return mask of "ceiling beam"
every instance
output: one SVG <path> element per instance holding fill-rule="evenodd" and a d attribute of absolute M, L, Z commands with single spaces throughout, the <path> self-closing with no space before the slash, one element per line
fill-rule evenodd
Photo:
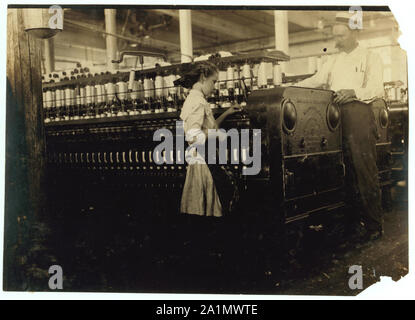
<path fill-rule="evenodd" d="M 213 47 L 197 47 L 194 49 L 206 52 L 213 52 L 222 50 L 225 51 L 236 52 L 251 51 L 257 49 L 275 48 L 275 36 L 270 37 L 262 37 L 243 40 L 245 41 L 238 41 L 219 44 Z M 332 39 L 330 27 L 326 27 L 320 31 L 313 30 L 297 32 L 289 34 L 289 46 L 301 45 L 321 41 L 328 41 Z M 376 22 L 380 24 L 371 27 L 369 21 L 364 23 L 363 29 L 359 33 L 359 37 L 365 37 L 370 34 L 395 30 L 397 27 L 396 21 L 390 17 L 376 19 Z"/>
<path fill-rule="evenodd" d="M 237 52 L 250 51 L 256 49 L 275 48 L 275 36 L 267 36 L 265 37 L 261 37 L 250 39 L 246 39 L 243 41 L 239 41 L 219 44 L 214 47 L 201 47 L 195 49 L 200 50 L 207 52 L 218 51 L 222 50 L 224 51 Z M 317 41 L 330 39 L 331 37 L 328 32 L 328 30 L 324 30 L 327 32 L 303 31 L 289 34 L 289 44 L 290 46 L 308 42 L 312 42 Z"/>
<path fill-rule="evenodd" d="M 314 14 L 313 16 L 313 11 L 288 10 L 288 21 L 304 28 L 309 29 L 316 29 L 318 20 Z M 268 15 L 274 16 L 274 10 L 264 10 L 263 12 Z"/>
<path fill-rule="evenodd" d="M 156 29 L 148 34 L 153 38 L 165 41 L 177 43 L 175 44 L 179 45 L 180 43 L 179 25 L 175 21 L 169 28 L 168 30 Z M 198 46 L 205 45 L 213 46 L 218 42 L 216 38 L 211 36 L 204 33 L 204 30 L 193 30 L 196 28 L 192 28 L 193 40 L 194 45 L 200 45 Z M 176 49 L 179 50 L 178 46 Z"/>
<path fill-rule="evenodd" d="M 55 58 L 59 63 L 59 60 L 73 60 L 78 62 L 87 61 L 91 63 L 101 63 L 106 64 L 106 51 L 102 49 L 92 48 L 90 47 L 74 46 L 68 43 L 55 44 Z"/>
<path fill-rule="evenodd" d="M 289 22 L 300 26 L 307 29 L 318 29 L 318 21 L 321 20 L 326 26 L 333 25 L 335 18 L 335 16 L 338 11 L 332 10 L 328 11 L 324 10 L 288 10 L 288 20 Z M 393 18 L 393 15 L 389 12 L 365 11 L 364 10 L 363 23 L 370 21 L 371 19 L 378 20 L 378 19 Z M 263 10 L 268 15 L 274 15 L 274 10 Z"/>
<path fill-rule="evenodd" d="M 88 46 L 102 49 L 106 49 L 106 45 L 104 36 L 94 34 L 92 37 L 91 34 L 87 32 L 79 32 L 79 28 L 73 26 L 68 23 L 66 23 L 63 31 L 58 33 L 54 38 L 55 43 L 66 43 L 83 46 Z"/>
<path fill-rule="evenodd" d="M 263 14 L 263 10 L 231 10 L 234 16 L 238 17 L 238 23 L 243 24 L 249 22 L 249 27 L 255 29 L 260 32 L 269 34 L 273 34 L 275 32 L 274 27 L 274 18 L 267 15 Z"/>
<path fill-rule="evenodd" d="M 81 22 L 66 19 L 66 22 L 70 24 L 92 32 L 99 33 L 105 35 L 110 35 L 123 40 L 135 43 L 139 45 L 141 49 L 144 47 L 148 47 L 156 49 L 165 48 L 165 49 L 172 48 L 180 48 L 179 44 L 174 43 L 150 38 L 151 39 L 139 38 L 110 33 L 106 32 L 106 31 L 89 24 Z"/>
<path fill-rule="evenodd" d="M 317 29 L 318 19 L 310 13 L 306 13 L 306 14 L 302 11 L 288 11 L 288 21 L 295 24 L 307 29 Z"/>
<path fill-rule="evenodd" d="M 243 39 L 257 37 L 262 34 L 248 27 L 238 24 L 232 22 L 226 19 L 223 14 L 220 19 L 219 17 L 195 10 L 192 10 L 192 25 L 208 30 L 214 31 L 227 36 L 239 39 Z M 176 19 L 179 19 L 179 11 L 177 10 L 155 9 L 150 11 L 157 13 L 171 16 Z"/>

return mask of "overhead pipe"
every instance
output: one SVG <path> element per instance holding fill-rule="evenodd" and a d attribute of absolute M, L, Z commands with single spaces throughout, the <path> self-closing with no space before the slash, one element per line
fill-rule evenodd
<path fill-rule="evenodd" d="M 112 60 L 112 63 L 121 63 L 126 55 L 135 56 L 145 56 L 163 58 L 165 62 L 167 60 L 166 55 L 162 53 L 159 53 L 147 51 L 139 51 L 135 50 L 137 51 L 121 51 L 120 56 L 121 57 L 117 60 Z"/>
<path fill-rule="evenodd" d="M 130 36 L 126 36 L 105 31 L 87 24 L 67 19 L 65 22 L 74 26 L 94 32 L 102 34 L 106 36 L 111 36 L 116 38 L 119 39 L 131 42 L 139 45 L 142 50 L 151 51 L 151 52 L 165 54 L 165 50 L 151 48 L 142 46 L 142 44 L 143 40 L 139 38 L 135 38 Z M 165 46 L 173 44 L 172 43 L 162 42 L 164 41 L 158 40 L 156 41 L 159 43 L 163 43 Z"/>

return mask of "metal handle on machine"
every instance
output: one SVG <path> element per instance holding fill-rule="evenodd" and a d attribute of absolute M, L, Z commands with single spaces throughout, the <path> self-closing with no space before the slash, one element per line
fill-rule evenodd
<path fill-rule="evenodd" d="M 341 163 L 343 171 L 343 177 L 347 176 L 346 175 L 346 168 L 344 163 Z"/>
<path fill-rule="evenodd" d="M 306 146 L 306 142 L 304 137 L 302 138 L 301 138 L 300 142 L 300 146 L 301 148 L 305 148 Z"/>
<path fill-rule="evenodd" d="M 387 153 L 387 162 L 390 167 L 393 163 L 393 159 L 392 152 L 390 151 L 388 152 Z"/>
<path fill-rule="evenodd" d="M 243 84 L 244 88 L 243 91 L 242 89 L 244 96 L 246 102 L 248 100 L 248 96 L 247 93 L 248 89 L 245 83 L 245 77 L 242 77 L 241 80 Z"/>
<path fill-rule="evenodd" d="M 294 172 L 292 172 L 287 169 L 285 169 L 285 175 L 286 185 L 293 185 L 294 181 Z"/>
<path fill-rule="evenodd" d="M 163 58 L 166 62 L 166 55 L 161 53 L 146 51 L 123 51 L 120 53 L 120 57 L 119 60 L 113 60 L 110 62 L 115 63 L 121 63 L 123 60 L 125 55 L 136 56 L 138 56 L 140 59 L 140 64 L 143 65 L 144 63 L 144 59 L 143 61 L 144 56 L 154 57 L 158 57 Z"/>

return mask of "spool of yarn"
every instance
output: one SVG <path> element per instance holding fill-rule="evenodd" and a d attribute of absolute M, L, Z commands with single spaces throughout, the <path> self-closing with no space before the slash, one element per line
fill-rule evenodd
<path fill-rule="evenodd" d="M 121 81 L 117 83 L 117 93 L 120 100 L 125 100 L 127 97 L 128 86 L 126 82 L 122 81 Z"/>
<path fill-rule="evenodd" d="M 281 85 L 282 83 L 282 73 L 281 66 L 277 64 L 273 67 L 274 74 L 273 75 L 273 81 L 274 85 Z"/>
<path fill-rule="evenodd" d="M 111 82 L 110 82 L 106 84 L 106 89 L 107 93 L 108 101 L 113 101 L 115 98 L 115 94 L 116 90 L 115 88 L 115 84 Z"/>
<path fill-rule="evenodd" d="M 261 62 L 258 69 L 258 87 L 262 87 L 267 85 L 267 77 L 266 68 L 266 64 L 265 62 Z"/>
<path fill-rule="evenodd" d="M 234 81 L 234 68 L 231 66 L 230 65 L 227 69 L 226 76 L 226 88 L 228 89 L 235 88 Z"/>
<path fill-rule="evenodd" d="M 162 76 L 158 75 L 157 75 L 155 79 L 155 89 L 156 97 L 158 97 L 159 98 L 163 96 L 164 92 L 163 93 L 164 85 L 164 80 Z"/>

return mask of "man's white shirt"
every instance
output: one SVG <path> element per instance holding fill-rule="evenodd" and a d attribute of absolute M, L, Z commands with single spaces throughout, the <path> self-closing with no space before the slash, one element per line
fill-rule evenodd
<path fill-rule="evenodd" d="M 381 98 L 384 96 L 383 73 L 383 63 L 379 55 L 362 46 L 358 45 L 354 50 L 349 53 L 341 52 L 337 54 L 329 56 L 326 62 L 318 72 L 313 76 L 298 83 L 297 86 L 314 88 L 323 87 L 336 91 L 343 89 L 354 89 L 357 99 L 369 102 L 376 98 Z"/>

